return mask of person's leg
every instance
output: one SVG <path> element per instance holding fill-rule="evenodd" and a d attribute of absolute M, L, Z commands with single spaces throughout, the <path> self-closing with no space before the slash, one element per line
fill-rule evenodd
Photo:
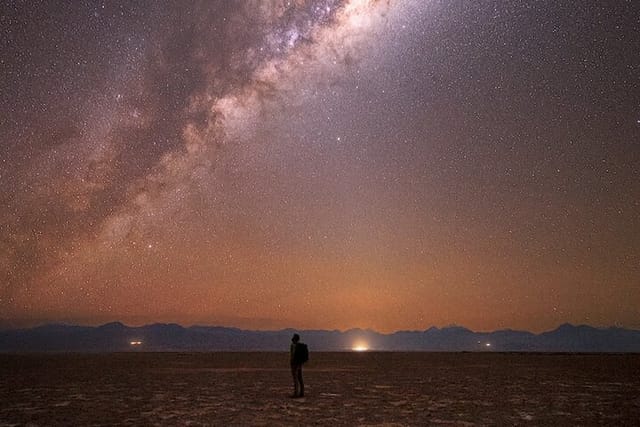
<path fill-rule="evenodd" d="M 294 389 L 293 397 L 297 397 L 299 389 L 298 379 L 297 366 L 295 365 L 291 365 L 291 371 L 293 379 Z"/>
<path fill-rule="evenodd" d="M 300 391 L 299 396 L 302 397 L 304 396 L 304 385 L 302 373 L 302 365 L 299 365 L 298 370 L 298 381 L 300 389 Z"/>

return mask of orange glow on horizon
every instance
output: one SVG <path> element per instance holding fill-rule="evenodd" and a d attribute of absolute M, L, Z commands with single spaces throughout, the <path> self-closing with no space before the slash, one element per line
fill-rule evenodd
<path fill-rule="evenodd" d="M 359 352 L 364 352 L 369 350 L 369 348 L 368 344 L 361 341 L 357 342 L 356 342 L 351 349 L 352 351 Z"/>

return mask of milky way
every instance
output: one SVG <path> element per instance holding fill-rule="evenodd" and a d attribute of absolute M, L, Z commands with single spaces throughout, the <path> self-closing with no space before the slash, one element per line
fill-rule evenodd
<path fill-rule="evenodd" d="M 14 3 L 1 5 L 0 158 L 0 321 L 8 326 L 63 321 L 94 324 L 114 320 L 137 324 L 159 321 L 252 327 L 415 329 L 455 323 L 478 329 L 513 327 L 541 330 L 564 322 L 640 327 L 640 37 L 640 11 L 636 2 L 577 2 L 303 1 L 258 1 Z"/>

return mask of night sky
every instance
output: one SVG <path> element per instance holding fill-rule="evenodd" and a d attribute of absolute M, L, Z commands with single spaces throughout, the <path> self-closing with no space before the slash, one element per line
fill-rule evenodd
<path fill-rule="evenodd" d="M 442 1 L 414 0 L 222 1 L 194 2 L 46 2 L 26 1 L 2 2 L 0 13 L 0 326 L 24 326 L 47 322 L 100 323 L 117 320 L 133 325 L 156 322 L 236 326 L 244 328 L 370 328 L 385 332 L 456 324 L 479 330 L 514 328 L 541 331 L 565 322 L 640 328 L 640 4 L 636 1 Z"/>

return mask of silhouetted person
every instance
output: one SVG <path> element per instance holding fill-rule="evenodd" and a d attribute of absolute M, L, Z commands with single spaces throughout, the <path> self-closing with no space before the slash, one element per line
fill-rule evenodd
<path fill-rule="evenodd" d="M 297 333 L 292 336 L 290 351 L 290 362 L 294 385 L 294 392 L 292 396 L 293 398 L 304 397 L 304 384 L 302 374 L 302 366 L 308 359 L 308 349 L 306 344 L 300 342 L 300 337 Z"/>

